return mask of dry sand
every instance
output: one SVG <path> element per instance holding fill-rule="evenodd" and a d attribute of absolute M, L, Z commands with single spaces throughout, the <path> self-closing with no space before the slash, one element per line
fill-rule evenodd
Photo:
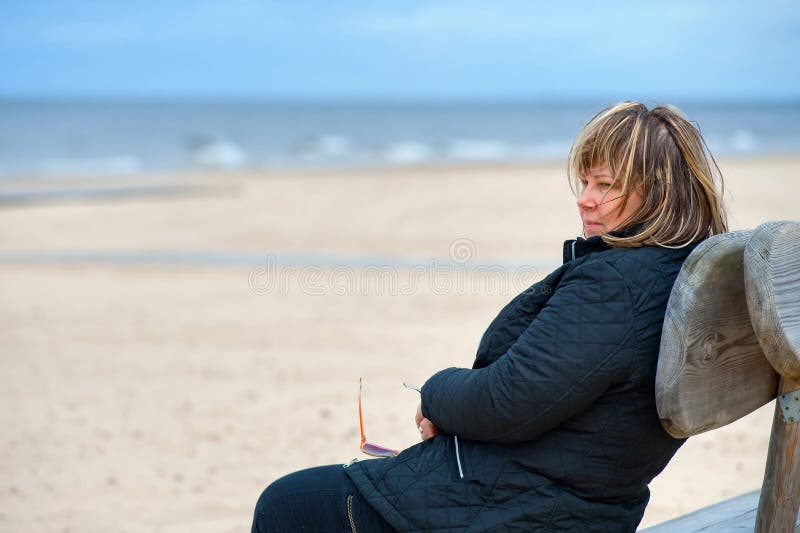
<path fill-rule="evenodd" d="M 367 434 L 375 441 L 400 448 L 419 439 L 412 420 L 418 399 L 400 382 L 420 383 L 443 366 L 469 366 L 483 329 L 507 300 L 560 261 L 561 242 L 577 233 L 579 226 L 562 165 L 492 166 L 457 168 L 369 169 L 353 171 L 258 172 L 229 175 L 142 176 L 117 185 L 188 185 L 195 189 L 175 194 L 0 203 L 0 406 L 0 465 L 0 532 L 247 532 L 253 505 L 263 487 L 279 475 L 307 466 L 343 462 L 359 455 L 356 401 L 358 376 L 365 377 Z M 690 439 L 652 487 L 652 498 L 642 525 L 652 524 L 760 487 L 772 414 L 772 404 L 727 427 Z M 765 220 L 800 218 L 793 187 L 800 176 L 800 157 L 721 161 L 728 185 L 733 229 L 750 228 Z M 480 284 L 462 269 L 435 274 L 436 265 L 465 250 L 478 264 L 495 265 L 508 286 Z M 108 179 L 61 182 L 21 181 L 0 184 L 0 195 L 39 189 L 108 186 Z M 400 266 L 382 271 L 384 283 L 372 283 L 362 267 L 377 257 Z M 269 268 L 268 253 L 280 261 Z"/>

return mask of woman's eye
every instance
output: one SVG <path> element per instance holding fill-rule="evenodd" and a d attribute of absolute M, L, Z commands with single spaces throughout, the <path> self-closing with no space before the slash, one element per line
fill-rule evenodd
<path fill-rule="evenodd" d="M 598 187 L 602 189 L 606 189 L 611 188 L 612 184 L 608 182 L 600 182 L 599 184 L 598 182 Z"/>

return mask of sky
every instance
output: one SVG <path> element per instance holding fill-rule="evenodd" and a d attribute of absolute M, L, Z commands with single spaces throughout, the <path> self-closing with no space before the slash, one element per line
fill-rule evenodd
<path fill-rule="evenodd" d="M 707 101 L 800 100 L 800 12 L 794 0 L 674 0 L 667 2 L 491 0 L 239 0 L 99 1 L 79 0 L 0 0 L 0 98 L 151 98 L 281 100 L 568 100 L 680 98 Z"/>

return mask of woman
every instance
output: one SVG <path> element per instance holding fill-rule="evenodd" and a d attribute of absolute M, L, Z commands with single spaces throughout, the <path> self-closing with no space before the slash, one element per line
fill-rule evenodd
<path fill-rule="evenodd" d="M 585 126 L 571 147 L 569 169 L 585 236 L 564 244 L 564 265 L 513 299 L 484 332 L 472 369 L 451 368 L 438 372 L 423 385 L 417 421 L 424 441 L 391 458 L 309 469 L 287 476 L 269 486 L 257 504 L 252 531 L 456 531 L 635 531 L 649 499 L 648 485 L 683 443 L 665 434 L 656 414 L 654 384 L 662 324 L 671 287 L 683 261 L 699 241 L 727 229 L 721 194 L 721 175 L 698 130 L 677 109 L 624 102 L 600 112 Z"/>

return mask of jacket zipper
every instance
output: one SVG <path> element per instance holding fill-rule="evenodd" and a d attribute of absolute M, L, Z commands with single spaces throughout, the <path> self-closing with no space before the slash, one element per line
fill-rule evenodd
<path fill-rule="evenodd" d="M 455 452 L 458 470 L 460 479 L 464 479 L 464 475 L 460 457 L 460 455 L 458 442 L 458 438 L 455 434 L 454 436 Z"/>
<path fill-rule="evenodd" d="M 358 533 L 356 527 L 353 515 L 352 510 L 353 495 L 348 495 L 347 500 L 347 510 L 348 518 L 352 533 Z"/>
<path fill-rule="evenodd" d="M 573 240 L 571 244 L 571 259 L 574 260 L 575 258 L 575 248 L 577 240 Z"/>

